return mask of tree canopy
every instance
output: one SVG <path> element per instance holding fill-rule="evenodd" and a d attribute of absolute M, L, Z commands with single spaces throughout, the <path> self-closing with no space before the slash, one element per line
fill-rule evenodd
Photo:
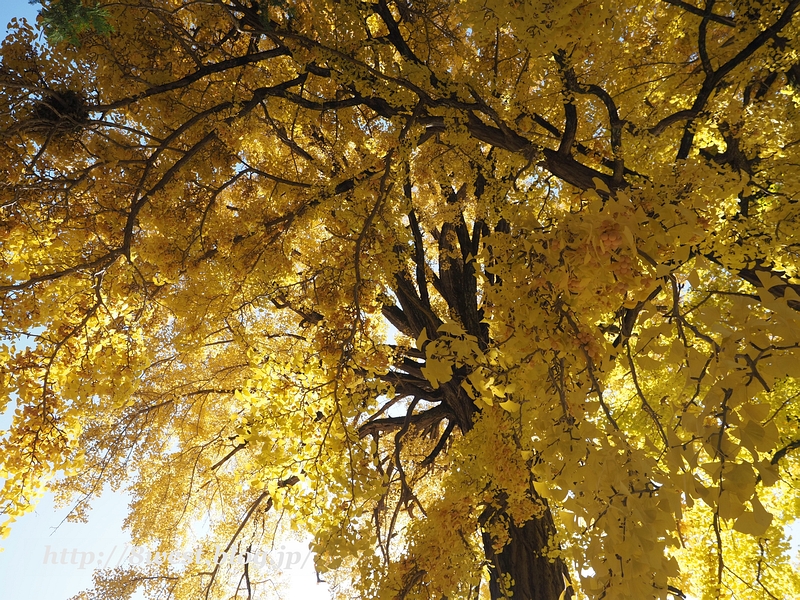
<path fill-rule="evenodd" d="M 269 547 L 279 526 L 313 533 L 317 571 L 339 598 L 468 599 L 797 598 L 800 581 L 789 554 L 786 527 L 800 515 L 800 276 L 797 257 L 800 246 L 800 0 L 524 1 L 514 0 L 135 0 L 87 2 L 49 0 L 41 18 L 50 41 L 21 21 L 2 44 L 0 72 L 0 388 L 14 424 L 0 438 L 2 535 L 50 489 L 81 519 L 103 486 L 129 489 L 132 540 L 157 552 L 201 548 L 189 565 L 166 561 L 96 572 L 95 588 L 81 598 L 128 598 L 141 586 L 151 598 L 265 598 L 272 592 L 257 564 L 216 562 L 215 547 L 239 555 Z"/>

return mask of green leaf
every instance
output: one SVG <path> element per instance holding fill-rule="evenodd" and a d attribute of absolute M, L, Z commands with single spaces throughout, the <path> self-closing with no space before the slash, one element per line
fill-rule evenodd
<path fill-rule="evenodd" d="M 41 2 L 43 7 L 39 14 L 43 24 L 45 35 L 50 43 L 54 45 L 66 41 L 76 46 L 80 45 L 80 34 L 89 31 L 93 31 L 99 34 L 110 34 L 115 30 L 108 22 L 109 12 L 97 4 L 87 5 L 79 0 L 52 0 L 48 3 Z"/>

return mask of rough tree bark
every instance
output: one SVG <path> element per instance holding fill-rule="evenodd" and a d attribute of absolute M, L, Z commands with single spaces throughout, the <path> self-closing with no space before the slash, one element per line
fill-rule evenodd
<path fill-rule="evenodd" d="M 569 578 L 566 566 L 561 560 L 551 560 L 544 553 L 556 529 L 549 508 L 544 513 L 539 517 L 518 525 L 509 520 L 502 512 L 489 516 L 496 519 L 507 519 L 510 541 L 499 552 L 495 552 L 491 537 L 484 533 L 483 542 L 490 573 L 489 590 L 493 600 L 506 598 L 502 584 L 504 576 L 509 575 L 512 581 L 513 598 L 525 600 L 559 600 Z M 573 595 L 569 589 L 563 598 L 569 598 Z"/>

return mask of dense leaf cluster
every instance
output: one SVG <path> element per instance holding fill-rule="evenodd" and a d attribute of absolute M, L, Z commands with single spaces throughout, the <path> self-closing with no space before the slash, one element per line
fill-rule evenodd
<path fill-rule="evenodd" d="M 291 527 L 313 534 L 317 570 L 338 598 L 765 598 L 800 597 L 800 580 L 788 549 L 785 527 L 800 515 L 800 392 L 797 367 L 800 356 L 800 126 L 796 90 L 800 50 L 800 0 L 735 0 L 634 2 L 478 0 L 144 1 L 86 3 L 62 0 L 47 4 L 41 16 L 48 43 L 24 22 L 3 42 L 0 69 L 0 396 L 15 418 L 0 440 L 2 534 L 49 489 L 73 504 L 79 519 L 105 484 L 130 490 L 133 543 L 160 553 L 200 548 L 191 564 L 160 563 L 96 573 L 96 586 L 80 598 L 126 598 L 142 587 L 149 598 L 269 598 L 274 574 L 268 566 L 217 560 L 267 547 Z"/>

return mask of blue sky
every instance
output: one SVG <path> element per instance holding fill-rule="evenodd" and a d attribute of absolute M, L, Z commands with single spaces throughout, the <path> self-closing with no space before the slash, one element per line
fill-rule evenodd
<path fill-rule="evenodd" d="M 13 17 L 24 17 L 32 22 L 35 20 L 39 5 L 30 5 L 27 0 L 2 0 L 0 3 L 0 24 L 4 30 Z"/>

